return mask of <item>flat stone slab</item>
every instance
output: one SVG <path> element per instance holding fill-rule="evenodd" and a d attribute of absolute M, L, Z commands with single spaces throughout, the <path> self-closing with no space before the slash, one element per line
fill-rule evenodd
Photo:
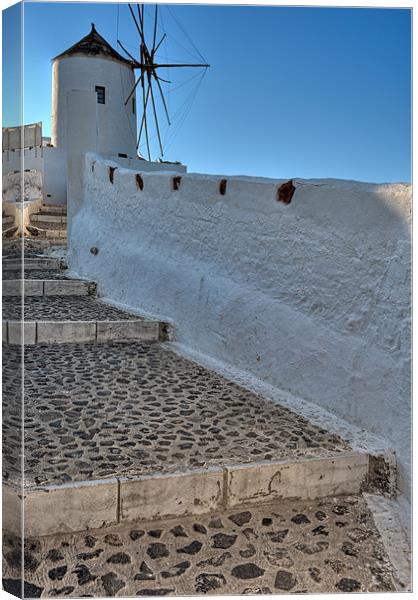
<path fill-rule="evenodd" d="M 291 460 L 287 459 L 273 463 L 255 463 L 240 466 L 240 472 L 258 470 L 264 478 L 245 489 L 243 497 L 238 496 L 228 476 L 229 466 L 223 468 L 211 467 L 166 474 L 155 473 L 143 476 L 80 481 L 67 484 L 24 487 L 25 527 L 27 535 L 50 535 L 66 531 L 78 531 L 105 526 L 118 522 L 126 523 L 203 514 L 228 507 L 236 508 L 279 500 L 295 499 L 300 500 L 322 498 L 333 492 L 337 495 L 348 493 L 360 493 L 368 476 L 368 455 L 343 455 L 330 459 L 318 458 Z M 16 512 L 16 506 L 21 505 L 22 489 L 6 483 L 8 493 L 2 504 L 6 514 L 15 516 L 7 521 L 10 532 L 18 533 L 21 526 L 20 514 Z M 299 476 L 303 481 L 295 496 L 293 480 L 277 482 L 277 475 L 286 470 L 291 476 L 291 480 Z"/>
<path fill-rule="evenodd" d="M 25 539 L 24 585 L 27 597 L 47 597 L 172 596 L 250 594 L 370 592 L 387 592 L 396 590 L 394 571 L 366 503 L 361 496 L 348 496 L 315 501 L 283 501 L 268 505 L 232 510 L 219 510 L 207 515 L 108 527 L 81 533 L 62 533 L 58 535 Z M 13 594 L 19 588 L 21 575 L 21 546 L 17 537 L 4 533 L 3 588 Z"/>
<path fill-rule="evenodd" d="M 265 461 L 269 463 L 285 459 L 290 462 L 308 458 L 338 457 L 352 453 L 350 446 L 339 437 L 315 426 L 289 410 L 273 403 L 174 353 L 162 344 L 108 343 L 104 345 L 88 344 L 69 344 L 65 346 L 42 345 L 25 348 L 25 465 L 27 484 L 55 484 L 112 477 L 135 477 L 152 474 Z M 15 442 L 16 424 L 12 416 L 21 408 L 19 379 L 15 377 L 20 358 L 20 349 L 11 347 L 3 353 L 4 393 L 9 400 L 5 406 L 3 434 L 4 452 L 3 464 L 7 481 L 20 478 L 12 460 L 19 449 Z"/>
<path fill-rule="evenodd" d="M 3 321 L 3 342 L 9 345 L 26 345 L 82 343 L 104 343 L 110 341 L 124 342 L 129 341 L 151 341 L 164 340 L 166 336 L 166 325 L 157 321 L 150 321 L 142 319 L 136 320 L 122 320 L 94 321 L 85 320 L 81 321 L 70 320 L 50 321 Z M 35 297 L 30 296 L 25 299 L 25 306 L 28 299 Z"/>
<path fill-rule="evenodd" d="M 38 214 L 53 214 L 66 215 L 67 213 L 67 209 L 66 205 L 55 205 L 49 204 L 51 205 L 43 205 L 40 209 Z"/>
<path fill-rule="evenodd" d="M 51 225 L 46 223 L 42 224 L 42 227 L 38 227 L 39 223 L 36 225 L 34 224 L 26 225 L 26 230 L 32 235 L 39 238 L 44 239 L 56 240 L 61 239 L 66 240 L 67 236 L 67 231 L 66 226 L 59 226 L 54 224 L 52 228 Z M 63 227 L 62 229 L 58 229 L 58 227 Z"/>
<path fill-rule="evenodd" d="M 96 285 L 94 282 L 67 278 L 47 279 L 38 279 L 13 279 L 3 281 L 2 293 L 3 297 L 14 296 L 20 296 L 24 293 L 25 299 L 29 296 L 87 296 L 95 295 Z M 43 273 L 41 271 L 36 273 Z"/>
<path fill-rule="evenodd" d="M 24 270 L 33 270 L 46 269 L 50 270 L 55 269 L 60 269 L 64 267 L 63 261 L 57 258 L 34 256 L 30 256 L 25 253 L 22 261 L 21 253 L 9 258 L 3 258 L 2 264 L 3 272 L 6 270 L 20 270 L 24 267 Z"/>
<path fill-rule="evenodd" d="M 62 224 L 67 224 L 67 215 L 57 213 L 57 211 L 50 211 L 48 212 L 43 212 L 35 214 L 32 214 L 30 218 L 31 222 L 40 227 L 43 227 L 43 223 Z"/>

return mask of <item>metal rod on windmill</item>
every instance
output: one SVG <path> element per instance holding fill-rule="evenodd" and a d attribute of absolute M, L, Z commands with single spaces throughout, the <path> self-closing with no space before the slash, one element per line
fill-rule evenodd
<path fill-rule="evenodd" d="M 147 118 L 147 109 L 149 100 L 151 97 L 151 104 L 161 155 L 164 155 L 156 106 L 154 92 L 152 88 L 153 82 L 156 83 L 164 109 L 168 124 L 171 124 L 169 113 L 162 86 L 160 82 L 171 83 L 158 75 L 157 70 L 163 68 L 207 68 L 211 65 L 204 63 L 158 63 L 155 59 L 157 53 L 166 37 L 165 32 L 157 44 L 158 14 L 158 4 L 155 7 L 153 27 L 152 46 L 150 51 L 147 44 L 145 34 L 145 9 L 144 4 L 137 4 L 137 18 L 131 4 L 128 4 L 129 10 L 140 38 L 140 42 L 139 46 L 140 56 L 139 61 L 126 49 L 119 39 L 118 44 L 129 58 L 131 59 L 133 68 L 140 70 L 140 74 L 126 100 L 124 105 L 126 105 L 135 92 L 139 84 L 141 84 L 142 92 L 142 98 L 143 114 L 139 131 L 137 145 L 138 150 L 141 140 L 142 135 L 144 132 L 147 149 L 148 160 L 151 160 Z"/>

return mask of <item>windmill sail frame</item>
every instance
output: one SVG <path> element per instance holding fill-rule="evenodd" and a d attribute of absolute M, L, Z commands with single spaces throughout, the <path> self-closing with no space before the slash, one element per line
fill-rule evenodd
<path fill-rule="evenodd" d="M 172 125 L 167 104 L 161 83 L 171 83 L 159 76 L 158 69 L 165 68 L 207 68 L 211 65 L 204 63 L 156 63 L 156 53 L 167 36 L 164 34 L 157 44 L 158 14 L 158 5 L 155 5 L 151 51 L 146 43 L 145 32 L 145 4 L 136 4 L 137 12 L 136 17 L 132 4 L 128 3 L 129 10 L 140 38 L 139 51 L 140 56 L 139 61 L 127 50 L 118 38 L 117 43 L 130 60 L 133 68 L 140 70 L 140 74 L 128 96 L 125 102 L 125 107 L 138 88 L 141 84 L 142 92 L 142 103 L 143 113 L 136 146 L 138 151 L 143 134 L 146 142 L 148 158 L 151 162 L 151 155 L 147 116 L 148 104 L 151 98 L 151 105 L 161 156 L 165 156 L 162 142 L 153 85 L 156 86 L 163 106 L 168 125 Z"/>

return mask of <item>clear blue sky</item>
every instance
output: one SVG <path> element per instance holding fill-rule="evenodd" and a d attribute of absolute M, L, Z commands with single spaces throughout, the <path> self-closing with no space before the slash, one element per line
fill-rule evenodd
<path fill-rule="evenodd" d="M 176 38 L 166 51 L 178 59 L 191 58 L 185 51 L 191 48 L 172 15 L 180 21 L 211 66 L 181 127 L 168 134 L 167 160 L 182 160 L 191 171 L 283 177 L 334 177 L 377 182 L 390 181 L 411 181 L 411 12 L 406 9 L 358 9 L 210 6 L 177 6 L 162 7 L 165 30 Z M 116 5 L 88 3 L 78 4 L 25 2 L 25 122 L 43 121 L 44 135 L 49 135 L 51 120 L 51 58 L 83 37 L 94 21 L 99 32 L 116 48 L 117 34 L 133 50 L 137 39 L 126 5 Z M 3 125 L 15 125 L 18 118 L 17 103 L 10 90 L 4 95 Z M 16 80 L 18 50 L 4 54 L 4 87 Z M 170 94 L 170 111 L 175 114 L 193 88 L 195 81 Z M 16 27 L 15 13 L 4 15 L 5 48 L 10 41 Z"/>

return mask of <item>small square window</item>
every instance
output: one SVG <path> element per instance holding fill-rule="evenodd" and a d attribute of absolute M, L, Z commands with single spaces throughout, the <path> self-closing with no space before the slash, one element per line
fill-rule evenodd
<path fill-rule="evenodd" d="M 105 104 L 105 87 L 99 86 L 95 86 L 95 90 L 97 94 L 97 102 L 101 104 Z"/>

